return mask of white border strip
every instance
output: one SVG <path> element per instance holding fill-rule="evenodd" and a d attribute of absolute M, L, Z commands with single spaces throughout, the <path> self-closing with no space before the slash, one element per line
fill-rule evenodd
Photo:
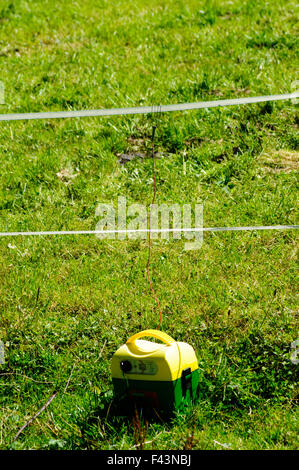
<path fill-rule="evenodd" d="M 214 227 L 192 228 L 152 229 L 120 230 L 89 230 L 67 231 L 44 231 L 12 232 L 0 232 L 0 237 L 29 236 L 63 235 L 95 235 L 99 234 L 136 233 L 145 233 L 149 232 L 154 233 L 177 232 L 214 232 L 237 231 L 249 231 L 274 230 L 299 229 L 299 225 L 276 225 L 272 226 L 254 226 L 232 227 Z"/>
<path fill-rule="evenodd" d="M 48 112 L 28 113 L 18 113 L 0 114 L 0 121 L 27 120 L 43 119 L 64 118 L 82 117 L 119 115 L 142 114 L 157 113 L 177 111 L 228 106 L 254 103 L 263 102 L 294 99 L 299 97 L 299 93 L 297 92 L 288 94 L 274 95 L 222 100 L 204 101 L 200 102 L 153 106 L 124 108 L 102 109 L 91 110 L 71 111 Z"/>

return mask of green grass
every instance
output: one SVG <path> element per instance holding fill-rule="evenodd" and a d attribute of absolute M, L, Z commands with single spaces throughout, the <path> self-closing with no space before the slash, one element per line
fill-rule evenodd
<path fill-rule="evenodd" d="M 5 84 L 5 104 L 0 106 L 1 113 L 161 104 L 289 92 L 298 76 L 297 10 L 295 1 L 167 1 L 44 1 L 2 0 L 0 7 L 0 80 Z M 157 148 L 164 156 L 156 162 L 158 203 L 203 203 L 205 226 L 297 224 L 298 114 L 290 101 L 151 116 L 137 116 L 1 123 L 0 148 L 0 231 L 94 229 L 97 222 L 95 210 L 99 203 L 116 203 L 119 195 L 126 196 L 129 203 L 151 203 L 153 189 L 151 159 L 135 160 L 121 167 L 116 154 L 149 149 L 152 124 L 157 124 Z M 6 363 L 0 366 L 0 449 L 136 449 L 132 418 L 111 406 L 110 360 L 115 350 L 135 331 L 157 325 L 158 314 L 146 280 L 147 244 L 142 240 L 99 240 L 91 236 L 0 239 L 0 334 L 6 348 Z M 290 361 L 290 345 L 297 337 L 297 240 L 295 231 L 205 234 L 200 251 L 184 251 L 184 240 L 154 241 L 151 266 L 153 282 L 163 310 L 163 329 L 176 339 L 192 344 L 199 358 L 201 393 L 199 404 L 170 421 L 140 417 L 143 426 L 148 419 L 145 449 L 181 449 L 187 446 L 197 449 L 296 449 L 296 381 L 299 368 Z M 57 396 L 46 410 L 11 444 L 16 433 L 57 390 Z M 56 174 L 65 169 L 77 176 L 64 181 Z"/>

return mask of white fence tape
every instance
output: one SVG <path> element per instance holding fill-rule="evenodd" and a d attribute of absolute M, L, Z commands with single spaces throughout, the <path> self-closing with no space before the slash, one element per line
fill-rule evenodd
<path fill-rule="evenodd" d="M 29 236 L 63 235 L 92 235 L 103 234 L 132 233 L 142 233 L 149 232 L 153 233 L 172 232 L 214 232 L 237 231 L 250 231 L 273 230 L 299 229 L 299 225 L 275 225 L 273 226 L 254 226 L 232 227 L 213 227 L 191 228 L 148 229 L 124 230 L 89 230 L 59 231 L 39 231 L 17 232 L 0 232 L 0 237 Z"/>
<path fill-rule="evenodd" d="M 0 121 L 27 120 L 43 119 L 64 118 L 100 116 L 122 115 L 139 114 L 145 114 L 187 110 L 229 106 L 272 101 L 295 99 L 299 97 L 299 93 L 297 92 L 288 94 L 274 95 L 221 100 L 205 101 L 192 103 L 188 103 L 139 107 L 123 108 L 101 109 L 90 110 L 72 111 L 46 112 L 28 113 L 18 113 L 0 114 Z"/>

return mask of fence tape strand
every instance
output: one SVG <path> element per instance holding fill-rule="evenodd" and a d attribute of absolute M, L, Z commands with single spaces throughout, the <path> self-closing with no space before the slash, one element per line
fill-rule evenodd
<path fill-rule="evenodd" d="M 204 109 L 216 107 L 221 107 L 254 103 L 273 101 L 295 99 L 299 97 L 299 93 L 297 92 L 287 94 L 251 97 L 247 97 L 232 99 L 218 100 L 189 103 L 136 107 L 86 110 L 74 111 L 41 112 L 27 113 L 16 113 L 0 114 L 0 121 L 30 120 L 43 119 L 63 118 L 107 116 L 118 115 L 143 114 L 160 113 L 164 112 L 181 111 L 196 109 Z"/>
<path fill-rule="evenodd" d="M 263 226 L 223 227 L 179 228 L 157 229 L 143 229 L 111 230 L 72 230 L 68 231 L 64 230 L 60 231 L 44 231 L 12 232 L 0 232 L 0 237 L 30 236 L 67 235 L 98 235 L 124 233 L 163 233 L 168 232 L 172 233 L 177 232 L 214 232 L 237 231 L 250 231 L 273 230 L 279 230 L 298 229 L 299 225 L 275 225 L 271 226 Z"/>

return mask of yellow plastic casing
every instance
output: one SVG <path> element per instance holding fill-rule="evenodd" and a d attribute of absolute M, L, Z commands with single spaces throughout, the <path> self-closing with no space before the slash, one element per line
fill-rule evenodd
<path fill-rule="evenodd" d="M 182 342 L 177 342 L 164 332 L 149 329 L 138 333 L 129 338 L 127 342 L 118 349 L 112 357 L 111 370 L 113 378 L 124 379 L 124 375 L 132 380 L 163 381 L 173 381 L 180 378 L 184 369 L 190 368 L 192 372 L 198 368 L 198 364 L 196 356 L 192 346 Z M 120 363 L 125 360 L 147 365 L 153 364 L 155 368 L 155 372 L 147 375 L 140 373 L 132 373 L 124 374 L 121 368 Z M 164 344 L 138 339 L 146 336 L 155 338 L 161 340 Z"/>

